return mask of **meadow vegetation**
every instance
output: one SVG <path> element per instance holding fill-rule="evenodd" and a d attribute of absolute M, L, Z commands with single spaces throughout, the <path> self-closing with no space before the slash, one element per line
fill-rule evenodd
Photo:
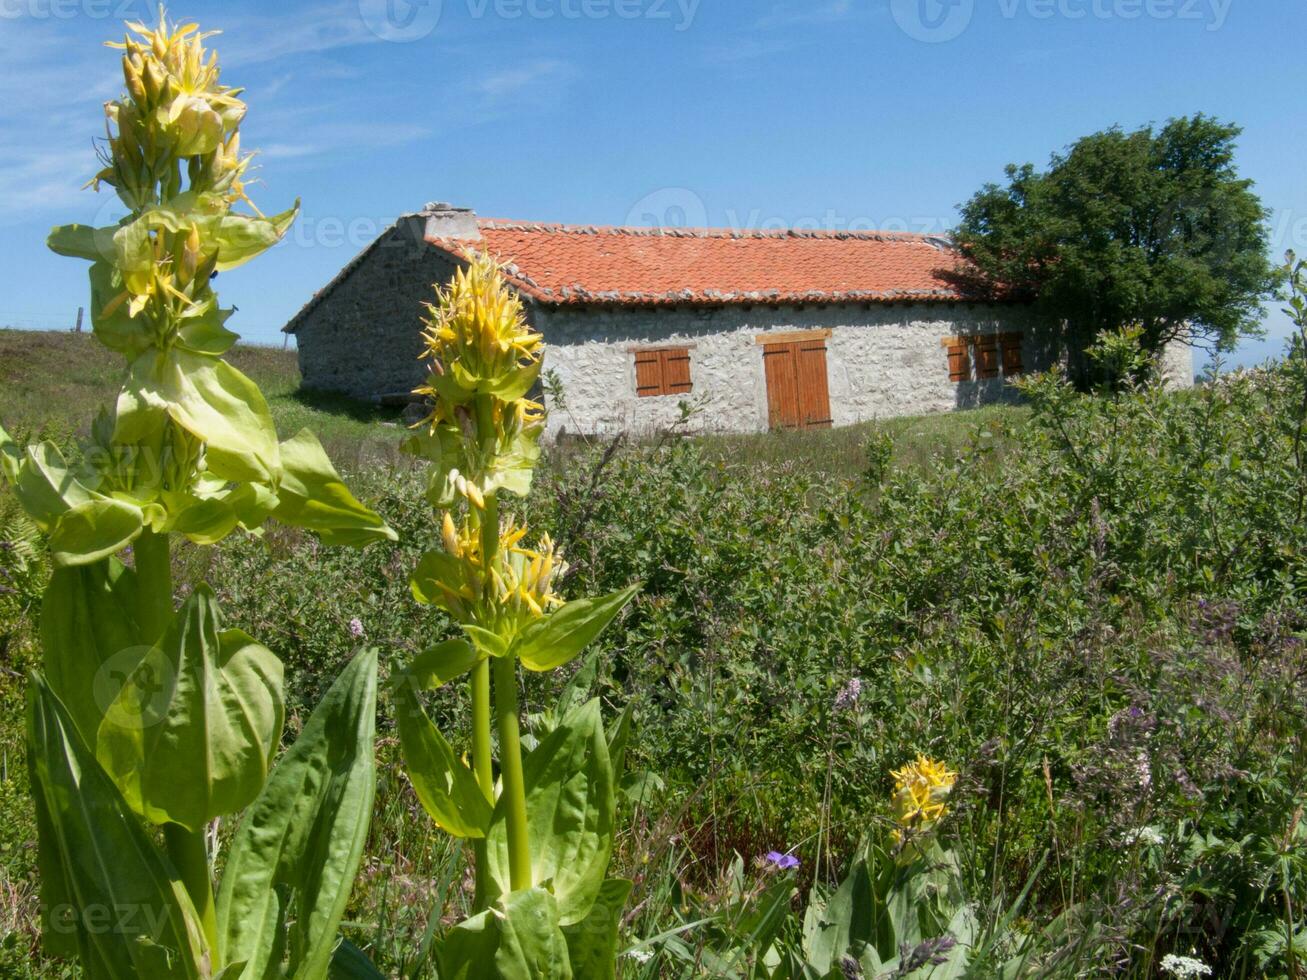
<path fill-rule="evenodd" d="M 561 590 L 568 597 L 611 593 L 639 580 L 644 590 L 585 660 L 556 675 L 526 675 L 524 742 L 550 729 L 563 705 L 598 694 L 610 718 L 634 707 L 612 872 L 635 882 L 620 929 L 620 976 L 860 976 L 1170 976 L 1205 964 L 1215 977 L 1301 977 L 1307 960 L 1307 750 L 1304 399 L 1302 351 L 1277 368 L 1227 376 L 1189 392 L 1167 392 L 1126 372 L 1114 389 L 1083 396 L 1052 376 L 1028 384 L 1028 406 L 803 434 L 583 442 L 548 448 L 518 516 L 554 536 L 572 564 Z M 238 346 L 228 358 L 262 385 L 281 433 L 312 425 L 360 500 L 382 515 L 400 539 L 361 550 L 329 549 L 294 527 L 176 550 L 173 567 L 181 596 L 202 579 L 212 584 L 231 624 L 260 638 L 286 662 L 287 743 L 362 642 L 380 648 L 382 678 L 455 628 L 442 613 L 412 603 L 408 572 L 437 540 L 420 467 L 399 453 L 400 425 L 372 407 L 298 394 L 292 354 Z M 378 792 L 365 863 L 343 928 L 387 975 L 432 976 L 432 941 L 473 908 L 463 845 L 431 826 L 405 777 L 389 704 L 378 713 Z M 0 916 L 0 972 L 17 976 L 75 975 L 38 953 L 35 834 L 23 757 L 23 672 L 37 662 L 36 615 L 49 567 L 42 541 L 8 496 L 0 496 Z M 19 442 L 49 437 L 68 447 L 120 380 L 89 337 L 0 333 L 0 416 Z M 878 909 L 906 904 L 875 870 L 905 866 L 894 772 L 924 754 L 957 772 L 945 812 L 916 856 L 924 861 L 902 950 L 881 948 L 873 965 L 822 946 L 819 920 L 856 892 Z M 468 710 L 466 690 L 455 684 L 431 694 L 425 708 L 447 733 Z M 949 935 L 977 950 L 970 960 L 952 955 Z"/>

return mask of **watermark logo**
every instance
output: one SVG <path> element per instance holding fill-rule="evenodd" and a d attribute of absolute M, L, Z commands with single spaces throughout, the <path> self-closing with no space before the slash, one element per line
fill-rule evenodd
<path fill-rule="evenodd" d="M 421 40 L 432 34 L 438 25 L 442 14 L 442 0 L 359 0 L 359 11 L 364 22 L 374 35 L 386 42 L 407 43 Z"/>
<path fill-rule="evenodd" d="M 96 672 L 92 682 L 92 694 L 106 720 L 119 728 L 134 730 L 150 728 L 164 720 L 170 706 L 176 682 L 175 669 L 168 658 L 157 653 L 151 656 L 151 647 L 138 646 L 123 649 L 107 659 Z"/>
<path fill-rule="evenodd" d="M 682 187 L 660 188 L 648 194 L 632 205 L 623 224 L 629 227 L 668 228 L 705 228 L 708 222 L 706 205 L 702 198 L 692 190 Z"/>
<path fill-rule="evenodd" d="M 891 11 L 895 21 L 903 32 L 916 40 L 928 43 L 942 43 L 956 39 L 968 28 L 974 14 L 975 0 L 892 0 Z"/>

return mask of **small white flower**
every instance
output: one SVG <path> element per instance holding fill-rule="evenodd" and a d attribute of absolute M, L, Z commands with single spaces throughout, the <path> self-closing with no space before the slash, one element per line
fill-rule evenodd
<path fill-rule="evenodd" d="M 649 962 L 653 956 L 653 951 L 646 949 L 634 949 L 627 952 L 626 955 L 637 962 L 643 964 Z"/>
<path fill-rule="evenodd" d="M 1162 846 L 1165 842 L 1165 838 L 1159 829 L 1153 826 L 1145 826 L 1127 831 L 1124 836 L 1124 842 L 1129 845 L 1136 844 L 1142 844 L 1150 846 Z"/>
<path fill-rule="evenodd" d="M 1210 975 L 1213 970 L 1202 961 L 1193 957 L 1168 954 L 1162 960 L 1160 966 L 1163 972 L 1178 978 L 1193 978 Z"/>

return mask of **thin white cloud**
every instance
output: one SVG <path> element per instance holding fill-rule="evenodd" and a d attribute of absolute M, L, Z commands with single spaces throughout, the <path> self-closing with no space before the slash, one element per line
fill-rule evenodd
<path fill-rule="evenodd" d="M 555 59 L 540 59 L 496 72 L 476 80 L 473 86 L 476 92 L 492 103 L 529 96 L 537 96 L 555 94 L 577 75 L 575 68 L 567 62 Z"/>
<path fill-rule="evenodd" d="M 851 0 L 826 0 L 820 3 L 803 3 L 789 2 L 773 4 L 770 10 L 755 23 L 755 30 L 771 30 L 809 24 L 825 24 L 847 20 L 861 13 Z"/>

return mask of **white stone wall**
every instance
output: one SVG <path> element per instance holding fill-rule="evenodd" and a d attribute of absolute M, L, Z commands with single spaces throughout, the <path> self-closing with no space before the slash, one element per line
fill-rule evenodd
<path fill-rule="evenodd" d="M 547 339 L 546 367 L 562 381 L 564 406 L 551 406 L 550 432 L 611 433 L 621 431 L 644 432 L 668 427 L 680 417 L 679 403 L 687 400 L 698 408 L 691 428 L 710 431 L 762 431 L 768 427 L 768 408 L 762 345 L 755 340 L 759 335 L 828 328 L 827 369 L 833 422 L 837 426 L 889 416 L 931 413 L 1011 399 L 1014 394 L 1002 379 L 956 383 L 949 381 L 947 352 L 940 342 L 946 336 L 1022 331 L 1028 337 L 1022 354 L 1026 371 L 1047 367 L 1050 361 L 1029 339 L 1029 312 L 1019 308 L 940 304 L 882 305 L 853 304 L 837 306 L 630 310 L 600 308 L 536 310 L 534 320 Z M 689 346 L 693 391 L 688 395 L 636 396 L 633 346 Z"/>

